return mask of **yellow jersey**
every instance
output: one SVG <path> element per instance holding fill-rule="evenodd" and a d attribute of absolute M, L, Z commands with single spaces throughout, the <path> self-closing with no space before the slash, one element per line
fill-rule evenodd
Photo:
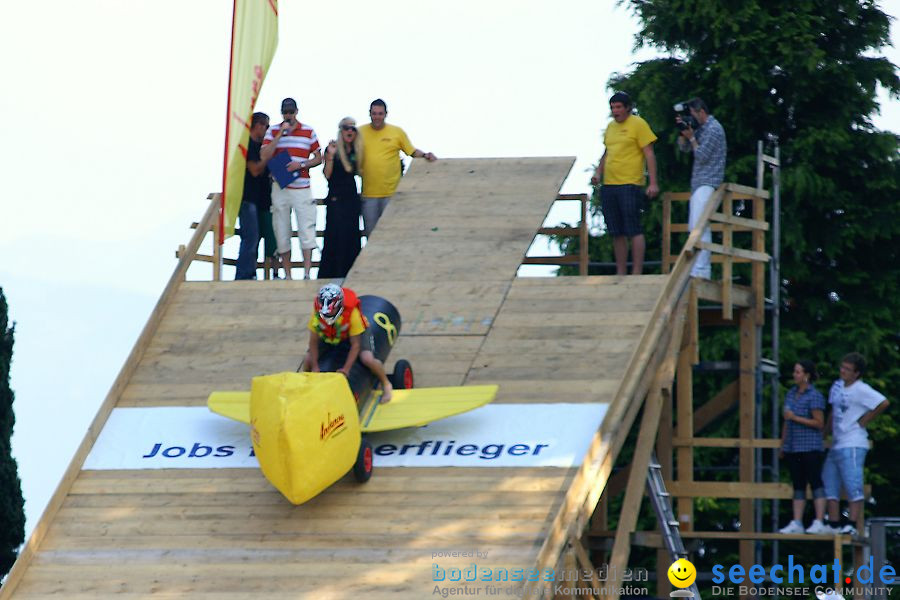
<path fill-rule="evenodd" d="M 644 184 L 645 159 L 643 148 L 658 140 L 645 120 L 636 115 L 630 115 L 624 122 L 620 123 L 614 120 L 609 123 L 604 135 L 604 143 L 606 147 L 606 156 L 603 174 L 603 183 L 609 185 L 620 185 L 631 184 L 640 186 Z"/>
<path fill-rule="evenodd" d="M 387 123 L 381 130 L 375 130 L 369 123 L 358 128 L 364 145 L 363 161 L 361 171 L 363 183 L 361 196 L 379 198 L 393 196 L 401 177 L 401 163 L 398 152 L 402 150 L 406 154 L 410 156 L 415 152 L 415 148 L 401 128 Z"/>

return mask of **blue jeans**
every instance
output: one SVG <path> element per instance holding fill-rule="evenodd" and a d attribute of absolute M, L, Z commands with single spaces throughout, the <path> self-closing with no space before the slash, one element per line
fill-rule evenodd
<path fill-rule="evenodd" d="M 240 222 L 240 232 L 241 242 L 236 267 L 236 280 L 256 279 L 256 269 L 259 241 L 259 230 L 257 210 L 257 206 L 250 202 L 242 201 L 239 214 Z"/>
<path fill-rule="evenodd" d="M 863 482 L 863 469 L 867 448 L 846 447 L 848 448 L 832 449 L 828 452 L 822 471 L 822 477 L 824 484 L 826 498 L 830 500 L 839 500 L 841 487 L 845 489 L 849 501 L 858 501 L 864 499 Z"/>

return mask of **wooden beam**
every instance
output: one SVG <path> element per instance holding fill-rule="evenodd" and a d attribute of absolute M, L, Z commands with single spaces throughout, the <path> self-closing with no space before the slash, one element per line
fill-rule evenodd
<path fill-rule="evenodd" d="M 671 232 L 681 234 L 690 232 L 689 224 L 685 223 L 673 223 L 671 226 Z M 722 222 L 717 223 L 713 223 L 709 226 L 712 232 L 719 232 L 723 231 L 725 226 Z M 738 232 L 749 232 L 757 229 L 734 224 L 733 231 Z M 711 216 L 711 220 L 719 220 L 723 215 L 720 213 L 715 213 Z M 757 221 L 750 219 L 744 219 L 754 223 Z M 733 218 L 737 219 L 740 217 L 735 217 Z"/>
<path fill-rule="evenodd" d="M 758 189 L 734 183 L 725 183 L 724 185 L 729 191 L 755 198 L 765 199 L 769 199 L 770 195 L 768 191 L 763 189 Z"/>
<path fill-rule="evenodd" d="M 692 438 L 694 434 L 693 427 L 693 359 L 696 353 L 697 340 L 695 336 L 697 329 L 691 321 L 697 317 L 695 312 L 689 311 L 688 319 L 685 325 L 686 334 L 682 340 L 682 347 L 677 369 L 677 382 L 675 403 L 676 417 L 676 436 L 682 438 Z M 676 462 L 676 476 L 678 481 L 689 482 L 693 480 L 693 450 L 689 447 L 680 447 L 675 450 Z M 693 528 L 693 500 L 688 497 L 679 497 L 673 493 L 675 513 L 682 529 L 689 530 Z"/>
<path fill-rule="evenodd" d="M 588 573 L 592 589 L 600 589 L 603 585 L 598 578 L 593 564 L 587 551 L 579 539 L 574 539 L 570 541 L 576 560 L 579 564 L 582 570 Z M 588 593 L 587 598 L 594 598 L 594 596 Z"/>
<path fill-rule="evenodd" d="M 589 239 L 588 216 L 588 199 L 587 194 L 581 194 L 580 202 L 581 216 L 579 227 L 580 238 L 579 239 L 579 276 L 587 276 L 589 268 Z"/>
<path fill-rule="evenodd" d="M 702 430 L 719 417 L 736 406 L 738 402 L 738 383 L 736 379 L 730 383 L 717 393 L 714 397 L 709 400 L 694 413 L 694 430 L 695 434 Z"/>
<path fill-rule="evenodd" d="M 716 282 L 702 279 L 695 279 L 691 282 L 696 289 L 700 299 L 715 302 L 722 302 L 722 293 L 720 285 Z M 732 285 L 732 303 L 738 307 L 750 307 L 755 305 L 754 294 L 751 288 L 744 286 Z"/>
<path fill-rule="evenodd" d="M 726 259 L 722 264 L 722 279 L 721 283 L 722 301 L 722 319 L 729 320 L 733 319 L 732 289 L 733 283 L 733 264 L 731 259 L 731 255 L 726 253 Z M 726 225 L 723 231 L 722 238 L 722 245 L 724 248 L 733 249 L 733 239 L 731 225 Z M 723 212 L 729 215 L 733 213 L 732 192 L 725 193 L 723 201 Z"/>
<path fill-rule="evenodd" d="M 673 447 L 705 447 L 728 448 L 750 448 L 777 449 L 781 447 L 781 439 L 776 439 L 756 438 L 752 439 L 734 438 L 683 438 L 677 437 L 673 439 Z"/>
<path fill-rule="evenodd" d="M 733 231 L 748 231 L 752 230 L 769 231 L 769 222 L 735 216 L 730 214 L 718 213 L 713 213 L 710 218 L 711 221 L 732 225 L 734 227 Z"/>
<path fill-rule="evenodd" d="M 647 479 L 647 474 L 661 415 L 664 398 L 670 394 L 668 389 L 674 376 L 675 364 L 673 359 L 661 366 L 658 376 L 645 403 L 639 433 L 634 452 L 622 507 L 617 525 L 617 532 L 609 564 L 611 573 L 624 573 L 630 554 L 630 532 L 635 530 Z M 610 597 L 614 600 L 619 596 L 615 590 Z M 613 589 L 618 589 L 618 585 L 613 585 Z"/>
<path fill-rule="evenodd" d="M 697 242 L 696 247 L 732 257 L 738 257 L 747 259 L 756 262 L 768 262 L 770 258 L 767 253 L 736 248 L 730 248 L 720 244 L 701 242 Z"/>
<path fill-rule="evenodd" d="M 757 326 L 754 309 L 743 309 L 740 314 L 739 346 L 740 350 L 739 357 L 740 369 L 738 378 L 739 392 L 739 437 L 748 440 L 754 437 L 755 421 L 757 351 Z M 739 452 L 739 479 L 744 484 L 754 484 L 755 472 L 755 449 L 750 447 L 740 447 Z M 755 526 L 753 498 L 747 497 L 740 500 L 739 515 L 741 530 L 746 532 L 753 531 Z M 754 561 L 754 547 L 752 541 L 740 541 L 739 546 L 740 563 L 748 568 Z"/>
<path fill-rule="evenodd" d="M 726 482 L 706 482 L 692 481 L 688 482 L 676 480 L 667 485 L 667 490 L 673 496 L 689 498 L 705 497 L 714 498 L 733 498 L 742 499 L 742 502 L 750 502 L 752 508 L 752 499 L 788 499 L 792 497 L 793 491 L 791 484 L 785 483 Z M 747 533 L 752 532 L 752 513 L 748 530 L 744 530 L 745 523 L 742 516 L 742 532 Z"/>

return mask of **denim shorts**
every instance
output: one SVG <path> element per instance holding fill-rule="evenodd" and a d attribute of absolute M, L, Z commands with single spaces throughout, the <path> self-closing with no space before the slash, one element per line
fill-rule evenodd
<path fill-rule="evenodd" d="M 849 448 L 831 449 L 828 453 L 823 466 L 822 475 L 826 498 L 830 500 L 838 500 L 842 486 L 850 501 L 864 500 L 863 481 L 863 469 L 867 448 Z"/>

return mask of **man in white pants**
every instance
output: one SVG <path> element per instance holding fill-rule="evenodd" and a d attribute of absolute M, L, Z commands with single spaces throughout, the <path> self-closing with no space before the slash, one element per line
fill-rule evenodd
<path fill-rule="evenodd" d="M 291 209 L 294 211 L 304 263 L 304 279 L 310 279 L 312 251 L 316 246 L 316 212 L 317 205 L 310 188 L 309 169 L 320 164 L 322 160 L 319 142 L 312 128 L 296 120 L 298 110 L 295 99 L 285 98 L 282 103 L 283 122 L 270 128 L 264 138 L 261 154 L 263 161 L 268 161 L 276 152 L 287 151 L 291 161 L 286 168 L 290 172 L 300 170 L 300 175 L 284 189 L 276 182 L 272 187 L 272 206 L 273 226 L 277 243 L 277 250 L 281 257 L 286 279 L 291 279 Z"/>
<path fill-rule="evenodd" d="M 694 161 L 692 170 L 689 226 L 692 231 L 697 224 L 711 195 L 724 179 L 727 146 L 725 133 L 720 123 L 710 114 L 704 101 L 699 98 L 693 98 L 686 103 L 697 125 L 696 130 L 688 123 L 677 117 L 681 134 L 678 140 L 679 150 L 694 153 Z M 710 251 L 701 250 L 691 272 L 691 276 L 706 279 L 710 279 Z M 708 225 L 703 231 L 701 240 L 707 243 L 711 242 L 711 231 Z"/>

